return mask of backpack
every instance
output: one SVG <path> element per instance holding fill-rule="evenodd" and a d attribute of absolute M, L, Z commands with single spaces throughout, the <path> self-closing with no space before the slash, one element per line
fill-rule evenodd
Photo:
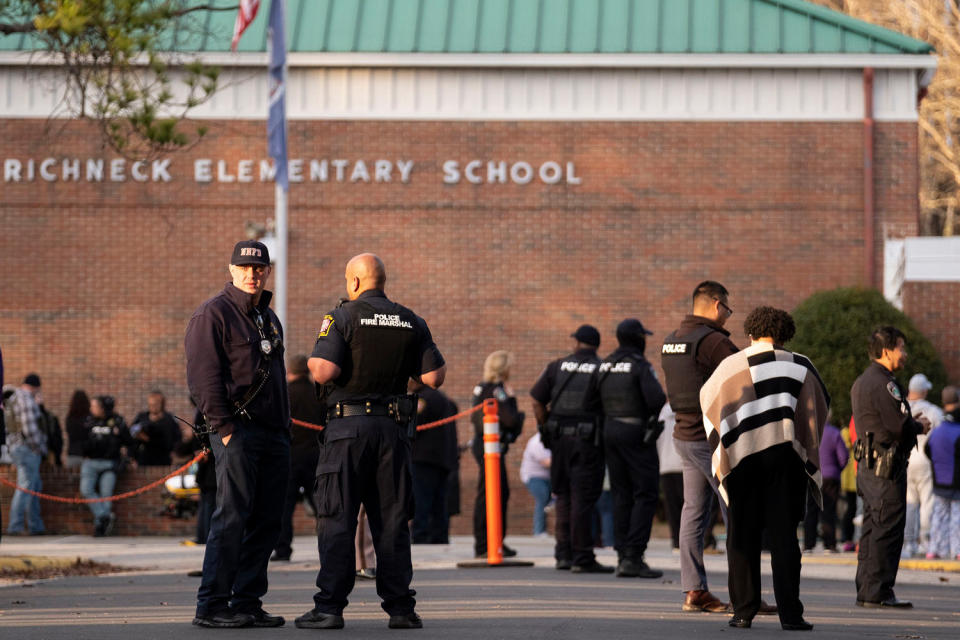
<path fill-rule="evenodd" d="M 41 430 L 46 434 L 47 446 L 48 452 L 54 456 L 54 460 L 59 460 L 61 454 L 63 449 L 63 435 L 59 421 L 56 415 L 50 412 L 45 407 L 40 406 Z"/>
<path fill-rule="evenodd" d="M 13 388 L 8 387 L 3 390 L 3 404 L 4 438 L 0 442 L 1 443 L 5 442 L 7 433 L 11 436 L 11 440 L 10 445 L 18 444 L 22 439 L 22 425 L 13 406 L 19 402 L 18 395 Z"/>

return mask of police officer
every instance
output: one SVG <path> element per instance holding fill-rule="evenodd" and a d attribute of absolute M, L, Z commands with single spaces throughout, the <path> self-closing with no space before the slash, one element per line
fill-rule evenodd
<path fill-rule="evenodd" d="M 505 458 L 512 443 L 520 436 L 525 418 L 525 413 L 518 410 L 517 400 L 509 384 L 509 380 L 514 358 L 511 352 L 499 349 L 488 355 L 484 362 L 482 382 L 474 387 L 470 406 L 475 406 L 490 398 L 497 400 L 500 435 L 500 473 L 502 538 L 506 537 L 510 489 Z M 478 466 L 478 479 L 473 518 L 475 557 L 486 557 L 488 551 L 486 510 L 485 461 L 482 412 L 474 412 L 471 416 L 474 432 L 471 447 L 471 451 Z M 501 540 L 502 557 L 514 557 L 518 553 Z"/>
<path fill-rule="evenodd" d="M 87 499 L 94 499 L 112 496 L 126 447 L 132 449 L 134 442 L 123 417 L 115 412 L 115 399 L 111 396 L 98 396 L 91 403 L 91 413 L 86 422 L 87 433 L 82 449 L 84 457 L 81 467 L 80 494 Z M 94 537 L 110 536 L 117 518 L 112 511 L 112 501 L 87 503 L 95 522 Z"/>
<path fill-rule="evenodd" d="M 314 596 L 315 607 L 295 620 L 298 628 L 343 628 L 342 614 L 355 581 L 354 541 L 361 502 L 366 509 L 377 557 L 376 585 L 391 628 L 422 628 L 422 621 L 414 610 L 409 519 L 413 516 L 410 466 L 411 447 L 408 432 L 416 421 L 416 396 L 406 396 L 408 380 L 414 378 L 435 389 L 444 381 L 446 366 L 424 320 L 410 310 L 388 299 L 383 292 L 386 276 L 383 262 L 374 254 L 358 254 L 347 263 L 345 277 L 349 301 L 324 316 L 308 366 L 317 384 L 329 384 L 327 428 L 322 432 L 317 477 L 318 548 L 321 566 L 316 583 L 319 590 Z"/>
<path fill-rule="evenodd" d="M 906 515 L 906 474 L 908 457 L 917 440 L 917 435 L 924 432 L 924 425 L 913 418 L 904 390 L 892 373 L 902 368 L 907 358 L 904 334 L 894 326 L 884 326 L 876 329 L 869 338 L 869 355 L 873 361 L 854 383 L 851 390 L 852 411 L 858 437 L 853 456 L 859 461 L 857 473 L 857 489 L 863 500 L 863 519 L 856 580 L 858 606 L 910 608 L 913 603 L 897 599 L 893 591 L 903 544 Z"/>
<path fill-rule="evenodd" d="M 290 464 L 290 417 L 283 352 L 282 328 L 276 315 L 268 308 L 272 293 L 264 290 L 271 268 L 267 246 L 255 241 L 241 241 L 235 245 L 229 267 L 231 279 L 220 293 L 203 303 L 195 312 L 188 325 L 185 340 L 188 388 L 211 429 L 210 444 L 214 454 L 218 492 L 207 541 L 194 625 L 205 627 L 273 627 L 284 625 L 284 618 L 265 613 L 261 600 L 267 589 L 267 563 L 279 535 Z"/>
<path fill-rule="evenodd" d="M 600 333 L 592 325 L 582 325 L 571 336 L 574 340 L 574 353 L 550 363 L 530 390 L 535 414 L 545 446 L 552 450 L 551 485 L 556 497 L 556 544 L 555 549 L 556 569 L 579 573 L 612 573 L 615 568 L 598 563 L 593 551 L 592 521 L 595 505 L 602 492 L 604 464 L 600 430 L 601 407 L 589 394 L 591 377 L 601 363 L 596 351 L 600 343 Z"/>
<path fill-rule="evenodd" d="M 709 592 L 703 558 L 704 535 L 712 517 L 718 484 L 711 471 L 711 447 L 707 441 L 699 400 L 700 389 L 722 360 L 738 350 L 723 327 L 733 312 L 728 305 L 729 293 L 723 285 L 714 281 L 704 281 L 697 285 L 692 294 L 693 313 L 685 316 L 678 329 L 667 336 L 662 347 L 661 360 L 669 401 L 676 414 L 674 445 L 682 461 L 684 503 L 681 514 L 680 535 L 681 586 L 686 596 L 681 610 L 726 613 L 729 606 Z M 721 503 L 721 510 L 725 523 L 727 517 L 725 504 Z"/>
<path fill-rule="evenodd" d="M 291 423 L 291 469 L 284 502 L 284 510 L 281 522 L 281 531 L 271 561 L 289 561 L 292 554 L 293 517 L 296 506 L 301 498 L 301 491 L 313 508 L 313 488 L 319 451 L 318 430 Z M 296 355 L 288 359 L 288 391 L 291 417 L 314 425 L 323 425 L 326 415 L 326 408 L 318 399 L 307 365 L 307 357 L 303 355 Z"/>
<path fill-rule="evenodd" d="M 412 523 L 412 543 L 417 544 L 449 544 L 449 515 L 447 505 L 447 491 L 450 474 L 456 470 L 459 452 L 457 441 L 457 426 L 455 420 L 418 432 L 412 444 L 411 459 L 412 489 L 414 493 L 415 512 Z M 434 422 L 456 415 L 458 411 L 457 405 L 442 392 L 411 380 L 407 388 L 418 395 L 417 426 Z"/>
<path fill-rule="evenodd" d="M 603 360 L 594 375 L 592 391 L 599 395 L 604 413 L 603 437 L 605 455 L 614 507 L 614 533 L 618 559 L 616 576 L 623 577 L 658 578 L 664 572 L 649 568 L 644 559 L 659 495 L 659 464 L 656 441 L 663 428 L 658 415 L 667 400 L 651 366 L 644 356 L 647 335 L 653 335 L 636 318 L 622 320 L 616 331 L 619 347 Z"/>

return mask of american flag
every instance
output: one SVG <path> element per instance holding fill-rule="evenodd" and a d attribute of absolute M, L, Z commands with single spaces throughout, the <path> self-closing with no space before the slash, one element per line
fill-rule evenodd
<path fill-rule="evenodd" d="M 240 0 L 239 9 L 235 24 L 231 47 L 232 51 L 236 52 L 239 41 L 243 33 L 255 18 L 260 5 L 260 0 Z"/>

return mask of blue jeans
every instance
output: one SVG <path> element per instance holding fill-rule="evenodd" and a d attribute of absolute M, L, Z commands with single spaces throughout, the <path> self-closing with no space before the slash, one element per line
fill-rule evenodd
<path fill-rule="evenodd" d="M 611 490 L 603 490 L 597 501 L 595 509 L 598 517 L 599 531 L 599 537 L 601 544 L 605 547 L 612 547 L 615 545 L 613 500 Z M 598 538 L 595 534 L 594 539 Z"/>
<path fill-rule="evenodd" d="M 84 458 L 81 467 L 80 492 L 84 498 L 91 499 L 113 496 L 116 484 L 116 469 L 114 460 L 106 459 L 94 459 Z M 93 515 L 95 523 L 102 518 L 108 517 L 112 510 L 112 503 L 108 501 L 88 503 L 88 507 Z"/>
<path fill-rule="evenodd" d="M 535 502 L 533 516 L 533 534 L 538 535 L 546 532 L 546 518 L 544 510 L 550 499 L 551 495 L 551 486 L 548 478 L 539 478 L 533 477 L 528 479 L 525 485 L 533 497 Z"/>
<path fill-rule="evenodd" d="M 29 531 L 33 534 L 43 533 L 45 529 L 40 513 L 40 499 L 20 491 L 16 491 L 11 502 L 9 517 L 8 533 L 15 534 L 24 532 L 25 519 L 29 525 Z M 17 484 L 23 488 L 38 492 L 42 490 L 42 483 L 39 472 L 42 456 L 23 444 L 11 448 L 10 455 L 17 467 Z"/>

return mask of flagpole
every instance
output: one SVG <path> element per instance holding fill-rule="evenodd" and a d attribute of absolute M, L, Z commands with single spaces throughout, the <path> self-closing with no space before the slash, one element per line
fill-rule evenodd
<path fill-rule="evenodd" d="M 268 150 L 275 163 L 275 229 L 277 241 L 275 292 L 276 297 L 274 309 L 287 335 L 291 335 L 287 322 L 288 290 L 288 220 L 287 209 L 289 180 L 288 173 L 287 131 L 285 103 L 285 94 L 287 75 L 285 24 L 286 5 L 285 0 L 271 0 L 268 30 L 269 55 L 268 72 L 270 91 L 267 128 L 268 136 Z"/>
<path fill-rule="evenodd" d="M 276 296 L 274 309 L 286 334 L 290 336 L 287 321 L 287 290 L 288 240 L 287 193 L 281 185 L 277 184 L 275 188 L 275 230 L 277 242 L 276 246 L 275 269 L 276 267 L 275 288 Z"/>

